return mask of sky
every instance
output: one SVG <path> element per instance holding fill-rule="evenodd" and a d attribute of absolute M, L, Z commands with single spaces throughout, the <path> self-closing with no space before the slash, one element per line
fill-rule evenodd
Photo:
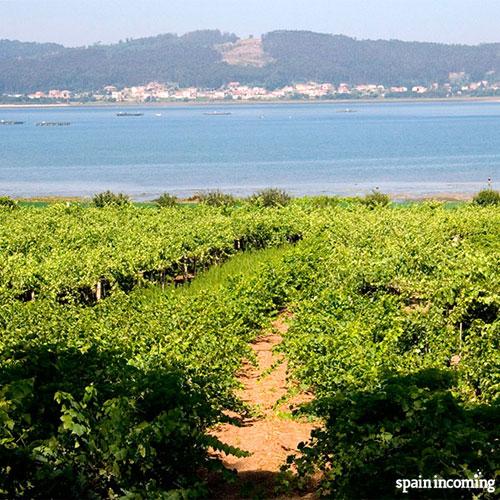
<path fill-rule="evenodd" d="M 236 33 L 240 36 L 255 35 L 278 29 L 301 29 L 352 36 L 361 39 L 393 39 L 475 44 L 489 42 L 500 42 L 500 0 L 162 0 L 0 0 L 0 38 L 27 41 L 51 41 L 70 46 L 90 45 L 96 42 L 109 43 L 128 38 L 136 38 L 164 33 L 183 33 L 199 29 L 215 28 Z"/>

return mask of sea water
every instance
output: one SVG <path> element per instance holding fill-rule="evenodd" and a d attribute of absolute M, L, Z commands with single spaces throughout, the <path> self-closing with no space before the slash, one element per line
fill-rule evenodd
<path fill-rule="evenodd" d="M 24 121 L 24 125 L 0 125 L 0 194 L 20 197 L 39 196 L 86 196 L 108 189 L 129 194 L 138 199 L 151 199 L 163 192 L 186 196 L 205 190 L 218 189 L 238 195 L 246 195 L 266 187 L 280 187 L 295 195 L 314 194 L 357 195 L 378 188 L 384 192 L 414 196 L 442 193 L 472 193 L 486 186 L 488 177 L 500 182 L 500 102 L 434 102 L 388 103 L 328 103 L 201 105 L 150 107 L 85 107 L 0 109 L 0 120 Z M 40 127 L 35 123 L 44 122 L 71 122 L 70 126 Z M 138 112 L 143 116 L 116 116 L 119 111 Z M 217 115 L 214 110 L 231 113 Z"/>

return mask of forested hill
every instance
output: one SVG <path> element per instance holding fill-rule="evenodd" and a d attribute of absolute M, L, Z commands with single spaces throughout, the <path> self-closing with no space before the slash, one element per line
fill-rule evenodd
<path fill-rule="evenodd" d="M 0 61 L 9 61 L 22 59 L 26 58 L 41 57 L 52 54 L 56 54 L 66 49 L 61 45 L 50 43 L 39 43 L 31 42 L 31 43 L 6 40 L 0 40 Z"/>
<path fill-rule="evenodd" d="M 475 46 L 414 42 L 404 42 L 396 40 L 360 40 L 338 35 L 329 35 L 307 32 L 276 31 L 265 35 L 263 39 L 265 51 L 276 60 L 271 70 L 276 80 L 293 80 L 310 79 L 345 83 L 421 84 L 447 81 L 450 72 L 466 72 L 473 80 L 482 79 L 493 71 L 500 77 L 500 43 Z"/>
<path fill-rule="evenodd" d="M 233 34 L 226 34 L 216 30 L 205 30 L 180 36 L 172 34 L 126 41 L 110 45 L 97 44 L 87 47 L 67 48 L 57 44 L 42 44 L 0 40 L 0 92 L 25 92 L 55 88 L 66 88 L 70 90 L 94 90 L 108 84 L 120 86 L 140 85 L 153 80 L 176 83 L 182 86 L 217 87 L 231 81 L 275 87 L 301 81 L 312 80 L 329 82 L 399 84 L 404 85 L 446 81 L 450 72 L 465 72 L 472 80 L 500 78 L 500 43 L 474 46 L 413 42 L 358 40 L 344 36 L 323 34 L 301 31 L 277 31 L 266 34 L 259 40 L 246 43 Z"/>

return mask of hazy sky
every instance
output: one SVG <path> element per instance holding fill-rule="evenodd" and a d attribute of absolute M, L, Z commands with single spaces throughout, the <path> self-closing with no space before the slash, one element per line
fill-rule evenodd
<path fill-rule="evenodd" d="M 473 44 L 500 41 L 500 0 L 162 0 L 0 0 L 0 38 L 17 39 L 25 41 L 53 41 L 70 45 L 86 45 L 97 41 L 112 42 L 129 37 L 135 38 L 169 32 L 183 33 L 197 29 L 212 28 L 235 32 L 239 35 L 258 34 L 276 29 L 305 29 L 336 34 L 340 33 L 360 38 L 391 38 Z"/>

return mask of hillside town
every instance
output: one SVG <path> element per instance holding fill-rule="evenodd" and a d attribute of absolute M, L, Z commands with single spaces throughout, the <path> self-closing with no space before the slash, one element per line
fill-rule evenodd
<path fill-rule="evenodd" d="M 336 85 L 325 82 L 316 82 L 298 83 L 271 90 L 258 86 L 245 85 L 238 82 L 231 82 L 218 89 L 205 89 L 194 87 L 181 87 L 177 85 L 157 82 L 151 82 L 145 85 L 120 88 L 108 84 L 95 92 L 75 92 L 68 90 L 52 89 L 48 91 L 41 90 L 27 94 L 2 94 L 1 98 L 3 102 L 37 103 L 94 102 L 121 103 L 190 102 L 233 101 L 258 101 L 344 99 L 426 98 L 477 97 L 500 96 L 500 82 L 491 82 L 486 80 L 470 82 L 464 73 L 450 73 L 448 82 L 425 85 L 404 86 L 400 85 L 392 86 L 365 83 L 354 85 L 343 83 Z"/>

